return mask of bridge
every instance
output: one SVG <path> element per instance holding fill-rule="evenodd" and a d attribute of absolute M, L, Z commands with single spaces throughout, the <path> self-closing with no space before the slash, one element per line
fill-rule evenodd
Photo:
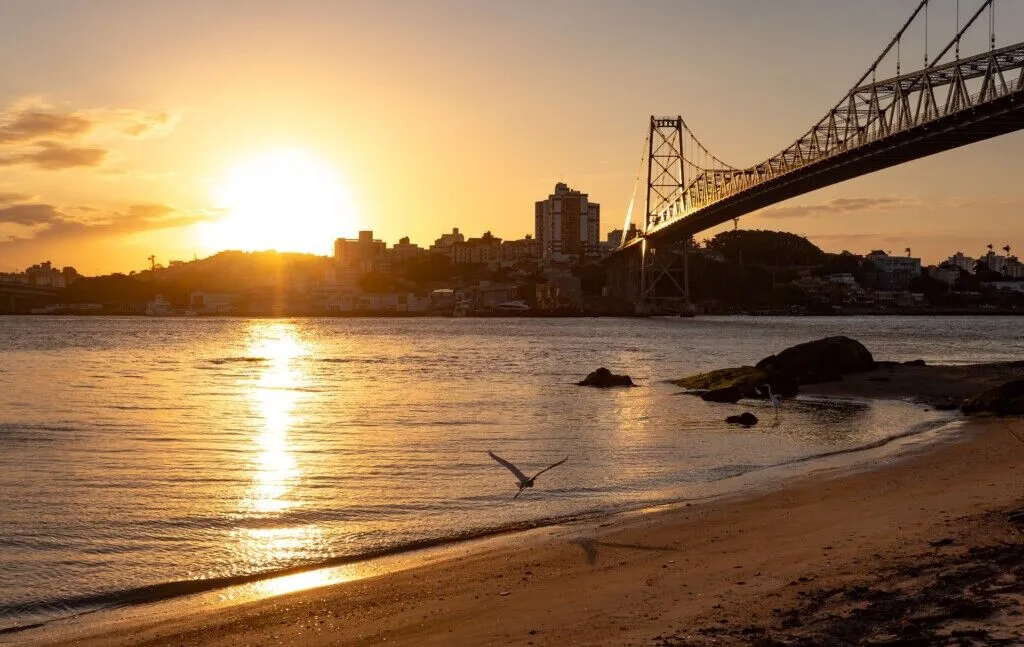
<path fill-rule="evenodd" d="M 0 281 L 0 314 L 29 314 L 33 308 L 37 308 L 55 305 L 63 300 L 64 290 L 15 282 Z"/>
<path fill-rule="evenodd" d="M 960 22 L 960 0 L 956 0 L 957 26 L 949 42 L 930 59 L 927 49 L 929 8 L 942 0 L 922 0 L 895 36 L 842 99 L 794 143 L 762 162 L 746 168 L 731 167 L 712 154 L 690 130 L 681 116 L 651 118 L 644 147 L 647 172 L 646 208 L 642 225 L 634 236 L 628 236 L 640 173 L 635 183 L 620 247 L 604 258 L 612 292 L 647 310 L 664 311 L 688 302 L 687 253 L 695 234 L 787 199 L 852 178 L 1024 128 L 1024 42 L 996 47 L 996 0 L 984 0 Z M 907 34 L 924 26 L 924 68 L 903 72 Z M 988 26 L 987 50 L 962 57 L 961 44 Z M 896 63 L 892 75 L 882 74 Z"/>

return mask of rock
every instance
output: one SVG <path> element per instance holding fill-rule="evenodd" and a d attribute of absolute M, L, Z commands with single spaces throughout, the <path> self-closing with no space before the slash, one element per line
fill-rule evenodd
<path fill-rule="evenodd" d="M 741 366 L 732 368 L 721 369 L 672 381 L 677 386 L 692 390 L 715 390 L 730 387 L 736 387 L 742 392 L 752 391 L 755 387 L 765 383 L 768 377 L 765 372 L 750 366 Z"/>
<path fill-rule="evenodd" d="M 961 409 L 964 413 L 971 414 L 987 413 L 1002 416 L 1020 415 L 1024 414 L 1024 379 L 1018 379 L 988 390 L 968 399 L 961 405 Z"/>
<path fill-rule="evenodd" d="M 605 388 L 619 386 L 635 386 L 631 379 L 628 375 L 618 375 L 614 374 L 607 368 L 602 367 L 587 375 L 585 379 L 577 383 L 579 386 L 592 386 L 601 388 Z"/>
<path fill-rule="evenodd" d="M 876 365 L 870 352 L 859 342 L 844 336 L 834 336 L 797 345 L 761 360 L 755 367 L 764 371 L 771 377 L 785 377 L 795 380 L 797 384 L 811 384 L 839 379 L 843 374 L 873 370 Z"/>
<path fill-rule="evenodd" d="M 749 412 L 745 412 L 739 415 L 734 415 L 726 417 L 726 422 L 729 423 L 740 424 L 747 427 L 752 426 L 757 424 L 758 420 L 756 416 Z"/>
<path fill-rule="evenodd" d="M 709 390 L 701 394 L 701 398 L 706 401 L 726 403 L 736 403 L 742 396 L 740 389 L 735 386 L 729 386 L 721 388 Z"/>
<path fill-rule="evenodd" d="M 925 360 L 921 359 L 911 360 L 902 362 L 902 365 L 907 366 L 926 366 Z"/>

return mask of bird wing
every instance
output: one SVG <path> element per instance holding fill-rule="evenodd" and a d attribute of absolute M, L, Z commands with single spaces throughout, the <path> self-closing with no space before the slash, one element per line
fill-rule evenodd
<path fill-rule="evenodd" d="M 526 484 L 530 481 L 515 465 L 495 454 L 489 451 L 488 455 L 493 459 L 513 473 L 521 484 Z"/>
<path fill-rule="evenodd" d="M 566 456 L 565 458 L 543 469 L 535 474 L 531 480 L 535 479 L 543 473 L 566 462 L 569 456 Z"/>

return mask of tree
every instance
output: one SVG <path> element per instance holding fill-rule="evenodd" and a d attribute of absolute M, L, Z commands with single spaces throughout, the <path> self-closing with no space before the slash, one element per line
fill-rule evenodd
<path fill-rule="evenodd" d="M 824 252 L 805 238 L 792 233 L 761 230 L 733 230 L 719 233 L 706 244 L 708 248 L 721 254 L 726 258 L 737 262 L 742 258 L 742 263 L 769 267 L 813 266 L 821 263 L 825 257 Z"/>

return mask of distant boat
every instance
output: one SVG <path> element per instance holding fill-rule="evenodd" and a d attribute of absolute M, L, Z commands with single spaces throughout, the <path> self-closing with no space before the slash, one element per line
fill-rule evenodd
<path fill-rule="evenodd" d="M 183 312 L 180 310 L 176 310 L 171 306 L 171 302 L 164 298 L 165 295 L 157 294 L 151 302 L 145 305 L 145 316 L 182 316 L 186 314 L 196 315 L 196 313 L 190 310 Z"/>
<path fill-rule="evenodd" d="M 524 301 L 514 300 L 496 304 L 495 309 L 499 311 L 529 311 L 531 309 Z"/>

